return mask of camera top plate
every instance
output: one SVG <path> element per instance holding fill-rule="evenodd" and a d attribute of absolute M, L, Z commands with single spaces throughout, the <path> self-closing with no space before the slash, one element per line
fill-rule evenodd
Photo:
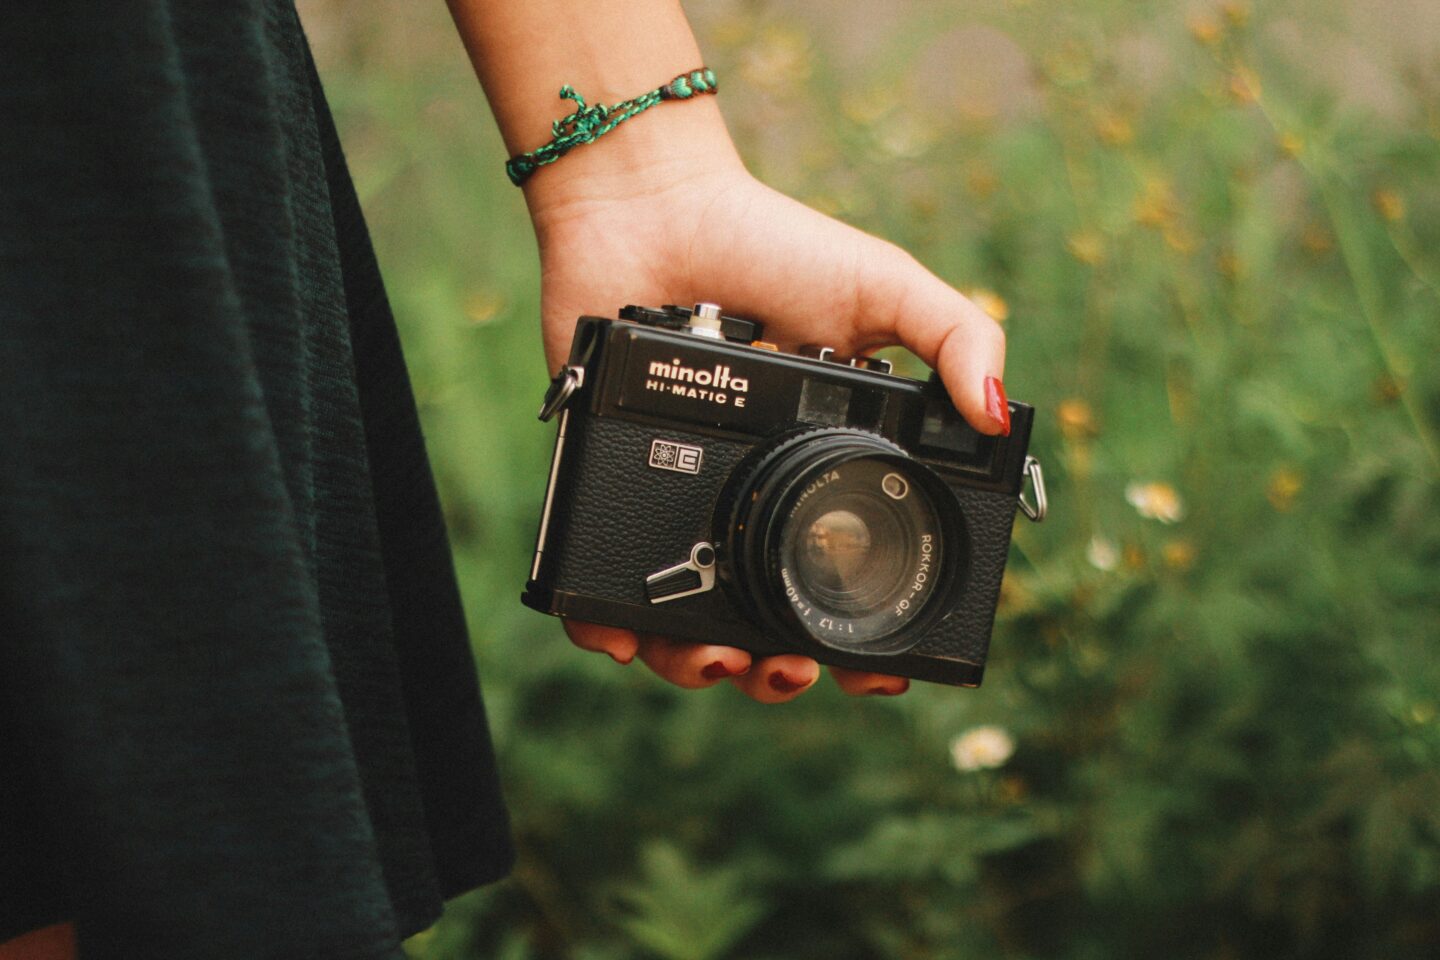
<path fill-rule="evenodd" d="M 897 442 L 918 460 L 969 485 L 1017 495 L 1024 484 L 1026 455 L 1033 416 L 1031 406 L 1011 401 L 1011 435 L 996 438 L 978 433 L 961 418 L 937 376 L 925 382 L 895 375 L 880 365 L 852 364 L 823 349 L 812 356 L 784 353 L 755 339 L 763 333 L 759 324 L 722 316 L 722 336 L 695 334 L 688 309 L 667 307 L 660 310 L 628 305 L 620 319 L 587 316 L 579 319 L 569 367 L 586 371 L 573 399 L 593 414 L 689 428 L 722 437 L 753 442 L 803 424 L 856 428 Z"/>
<path fill-rule="evenodd" d="M 690 326 L 695 312 L 692 308 L 669 304 L 657 309 L 630 304 L 619 310 L 619 319 L 646 325 L 676 330 L 682 330 Z M 763 327 L 758 322 L 722 315 L 719 318 L 721 334 L 725 340 L 749 345 L 763 340 Z"/>

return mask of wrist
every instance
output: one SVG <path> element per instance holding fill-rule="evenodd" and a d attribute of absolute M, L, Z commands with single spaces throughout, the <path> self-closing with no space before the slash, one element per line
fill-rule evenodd
<path fill-rule="evenodd" d="M 630 119 L 594 141 L 578 145 L 558 161 L 536 170 L 524 183 L 523 191 L 531 217 L 538 232 L 594 207 L 660 197 L 673 190 L 682 189 L 707 180 L 722 180 L 745 172 L 713 96 L 665 103 Z M 557 97 L 557 115 L 565 108 Z"/>

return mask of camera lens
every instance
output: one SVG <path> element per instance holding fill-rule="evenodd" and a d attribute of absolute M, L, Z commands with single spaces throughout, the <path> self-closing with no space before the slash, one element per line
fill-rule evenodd
<path fill-rule="evenodd" d="M 911 648 L 952 602 L 966 550 L 964 525 L 952 492 L 934 473 L 888 442 L 861 431 L 827 428 L 788 438 L 757 454 L 732 485 L 729 511 L 717 520 L 729 524 L 728 557 L 731 579 L 761 622 L 832 648 L 858 653 L 895 654 Z"/>
<path fill-rule="evenodd" d="M 789 545 L 795 579 L 803 590 L 828 612 L 850 617 L 869 613 L 879 601 L 897 591 L 906 575 L 907 558 L 913 553 L 911 531 L 896 517 L 876 508 L 880 504 L 852 495 L 838 499 L 846 502 L 825 505 L 826 512 L 810 523 L 803 519 L 790 522 L 787 532 L 799 542 Z"/>
<path fill-rule="evenodd" d="M 832 509 L 814 521 L 803 533 L 803 540 L 797 551 L 796 565 L 798 577 L 815 593 L 826 598 L 830 606 L 850 610 L 863 606 L 865 601 L 861 587 L 864 583 L 867 563 L 872 561 L 873 540 L 869 523 L 856 513 L 845 509 Z"/>

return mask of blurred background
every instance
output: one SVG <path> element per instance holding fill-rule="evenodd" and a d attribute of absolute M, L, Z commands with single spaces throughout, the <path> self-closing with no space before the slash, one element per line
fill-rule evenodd
<path fill-rule="evenodd" d="M 1040 410 L 1032 449 L 1045 463 L 1054 507 L 1045 525 L 1018 523 L 985 685 L 976 691 L 918 685 L 902 699 L 849 701 L 827 682 L 786 708 L 758 707 L 728 687 L 689 693 L 570 647 L 555 622 L 520 607 L 554 429 L 534 419 L 547 377 L 538 340 L 538 267 L 521 197 L 502 174 L 504 153 L 442 3 L 300 1 L 394 301 L 454 541 L 521 855 L 512 879 L 452 903 L 441 923 L 406 946 L 424 960 L 936 958 L 1399 958 L 1440 956 L 1440 87 L 1440 5 L 1430 0 L 1086 0 L 1061 4 L 1027 0 L 697 0 L 688 6 L 741 151 L 760 178 L 854 224 L 903 244 L 1007 327 L 1009 392 Z"/>

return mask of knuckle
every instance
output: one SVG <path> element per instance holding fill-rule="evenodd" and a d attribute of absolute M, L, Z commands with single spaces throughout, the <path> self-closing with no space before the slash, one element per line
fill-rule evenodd
<path fill-rule="evenodd" d="M 972 338 L 993 346 L 1003 346 L 1006 338 L 1004 330 L 997 321 L 978 306 L 967 300 L 969 308 L 966 312 L 967 325 L 969 329 L 969 334 Z"/>

